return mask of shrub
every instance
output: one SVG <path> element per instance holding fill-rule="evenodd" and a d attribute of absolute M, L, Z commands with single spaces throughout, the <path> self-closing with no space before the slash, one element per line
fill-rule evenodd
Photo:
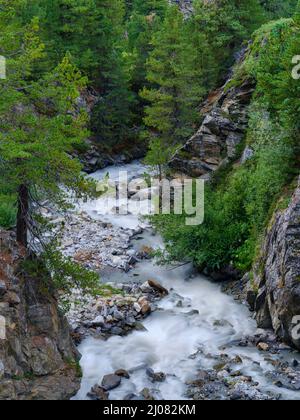
<path fill-rule="evenodd" d="M 16 221 L 16 212 L 15 199 L 13 196 L 9 195 L 0 194 L 0 227 L 7 229 L 11 228 L 15 225 Z"/>

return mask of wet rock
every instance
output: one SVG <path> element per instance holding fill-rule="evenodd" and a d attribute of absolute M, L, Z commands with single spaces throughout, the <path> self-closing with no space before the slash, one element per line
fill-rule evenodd
<path fill-rule="evenodd" d="M 155 290 L 159 293 L 163 295 L 168 295 L 169 293 L 170 292 L 156 281 L 154 280 L 148 280 L 148 283 L 151 288 Z"/>
<path fill-rule="evenodd" d="M 152 392 L 149 388 L 145 388 L 141 391 L 141 395 L 143 398 L 144 399 L 148 401 L 154 401 L 156 400 Z"/>
<path fill-rule="evenodd" d="M 228 326 L 232 328 L 233 328 L 233 326 L 229 321 L 225 320 L 216 320 L 213 325 L 217 327 L 228 327 Z"/>
<path fill-rule="evenodd" d="M 164 382 L 166 380 L 166 376 L 163 372 L 159 372 L 155 373 L 153 369 L 149 368 L 146 371 L 147 376 L 154 382 Z"/>
<path fill-rule="evenodd" d="M 193 310 L 191 311 L 190 311 L 184 314 L 184 315 L 188 316 L 192 316 L 199 315 L 199 311 L 197 310 Z"/>
<path fill-rule="evenodd" d="M 147 299 L 144 297 L 143 297 L 139 299 L 138 304 L 140 307 L 141 308 L 140 311 L 143 315 L 147 315 L 147 314 L 151 313 L 151 306 Z"/>
<path fill-rule="evenodd" d="M 103 388 L 98 385 L 95 385 L 87 395 L 87 397 L 91 399 L 91 400 L 100 401 L 107 401 L 109 398 L 109 393 Z"/>
<path fill-rule="evenodd" d="M 260 342 L 257 346 L 258 350 L 266 352 L 270 350 L 270 346 L 266 343 Z"/>
<path fill-rule="evenodd" d="M 110 330 L 110 332 L 113 336 L 114 335 L 120 336 L 123 335 L 124 332 L 122 328 L 120 327 L 114 326 L 116 327 L 112 327 Z"/>
<path fill-rule="evenodd" d="M 105 324 L 105 320 L 103 316 L 99 315 L 101 316 L 97 316 L 91 323 L 93 327 L 103 326 Z"/>
<path fill-rule="evenodd" d="M 0 297 L 3 297 L 7 290 L 6 283 L 2 280 L 0 280 Z"/>
<path fill-rule="evenodd" d="M 124 401 L 138 401 L 145 400 L 145 398 L 141 396 L 136 396 L 138 395 L 132 393 L 130 394 L 129 394 L 124 397 Z"/>
<path fill-rule="evenodd" d="M 120 386 L 121 382 L 121 377 L 114 374 L 110 374 L 105 376 L 104 377 L 101 384 L 105 391 L 109 391 L 114 389 Z"/>
<path fill-rule="evenodd" d="M 124 369 L 120 369 L 116 371 L 115 374 L 116 375 L 120 377 L 127 378 L 125 379 L 130 379 L 130 375 L 128 371 Z"/>
<path fill-rule="evenodd" d="M 241 357 L 240 356 L 236 356 L 235 358 L 231 360 L 231 363 L 236 364 L 243 364 L 243 361 Z"/>
<path fill-rule="evenodd" d="M 142 332 L 147 331 L 147 329 L 142 323 L 138 322 L 135 323 L 135 328 L 137 331 L 141 331 Z"/>
<path fill-rule="evenodd" d="M 124 314 L 118 310 L 116 308 L 113 312 L 113 317 L 117 320 L 121 321 L 124 320 Z"/>

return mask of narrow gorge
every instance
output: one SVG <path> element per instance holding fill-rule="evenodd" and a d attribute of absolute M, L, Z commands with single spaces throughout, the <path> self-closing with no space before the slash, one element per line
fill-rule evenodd
<path fill-rule="evenodd" d="M 300 76 L 295 78 L 300 48 L 300 2 L 265 1 L 181 0 L 133 1 L 113 0 L 108 7 L 100 1 L 46 1 L 0 0 L 0 54 L 8 58 L 5 77 L 0 76 L 0 315 L 0 400 L 140 401 L 267 400 L 300 400 L 300 245 L 299 110 Z M 204 211 L 203 222 L 194 225 L 186 222 L 198 212 Z"/>

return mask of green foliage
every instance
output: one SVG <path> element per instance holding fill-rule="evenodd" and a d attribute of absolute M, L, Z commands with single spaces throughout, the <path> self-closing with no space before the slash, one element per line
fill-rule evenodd
<path fill-rule="evenodd" d="M 161 165 L 162 151 L 172 149 L 185 140 L 193 133 L 194 125 L 198 120 L 196 107 L 201 96 L 201 87 L 198 82 L 193 60 L 193 51 L 187 35 L 187 28 L 182 13 L 174 6 L 169 8 L 160 30 L 156 32 L 152 40 L 153 50 L 150 54 L 147 64 L 147 79 L 151 87 L 145 87 L 141 92 L 141 97 L 150 103 L 145 109 L 146 114 L 144 121 L 148 129 L 146 135 L 151 141 L 150 158 L 152 162 L 155 152 L 153 147 L 158 146 L 157 156 Z"/>
<path fill-rule="evenodd" d="M 8 229 L 14 227 L 16 222 L 16 205 L 15 207 L 16 198 L 13 196 L 11 196 L 0 194 L 0 226 L 1 228 Z"/>
<path fill-rule="evenodd" d="M 249 39 L 253 31 L 259 27 L 265 20 L 264 14 L 258 0 L 251 0 L 233 1 L 223 0 L 216 2 L 209 2 L 201 0 L 196 0 L 194 4 L 195 8 L 195 13 L 190 22 L 190 41 L 193 45 L 195 60 L 195 65 L 198 70 L 198 76 L 207 92 L 223 80 L 227 70 L 234 60 L 234 53 L 241 49 L 242 42 Z"/>
<path fill-rule="evenodd" d="M 289 17 L 293 15 L 298 0 L 286 0 L 282 1 L 278 0 L 262 0 L 261 2 L 263 6 L 266 11 L 269 18 L 272 19 L 276 19 L 284 17 Z"/>
<path fill-rule="evenodd" d="M 254 157 L 248 164 L 232 171 L 216 189 L 206 187 L 205 208 L 205 223 L 197 228 L 192 228 L 185 225 L 185 218 L 172 216 L 160 216 L 153 221 L 161 231 L 167 243 L 167 251 L 170 257 L 180 260 L 186 258 L 193 260 L 198 267 L 214 270 L 223 268 L 231 263 L 244 272 L 251 267 L 256 251 L 257 244 L 271 215 L 271 211 L 279 198 L 283 188 L 292 178 L 294 174 L 291 164 L 293 160 L 293 148 L 281 138 L 274 138 L 275 126 L 266 139 L 264 131 L 264 144 L 258 146 Z"/>

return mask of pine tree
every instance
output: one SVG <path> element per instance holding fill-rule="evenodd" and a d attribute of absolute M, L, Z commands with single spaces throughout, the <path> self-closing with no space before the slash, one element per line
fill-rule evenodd
<path fill-rule="evenodd" d="M 182 14 L 176 6 L 172 6 L 168 10 L 161 28 L 154 36 L 152 40 L 153 50 L 147 63 L 147 79 L 152 87 L 145 87 L 141 92 L 141 97 L 150 103 L 146 108 L 146 115 L 144 121 L 148 128 L 146 135 L 150 142 L 150 153 L 152 157 L 156 155 L 153 149 L 160 148 L 162 154 L 166 160 L 171 157 L 175 147 L 185 141 L 192 133 L 195 128 L 194 124 L 198 122 L 197 106 L 201 97 L 201 87 L 198 83 L 197 71 L 194 67 L 194 52 L 189 42 L 187 28 Z M 169 157 L 166 151 L 170 150 Z"/>
<path fill-rule="evenodd" d="M 195 65 L 199 71 L 199 75 L 202 79 L 202 83 L 208 91 L 213 88 L 223 80 L 227 70 L 234 61 L 234 53 L 241 48 L 242 41 L 249 39 L 253 31 L 261 25 L 265 20 L 263 10 L 258 0 L 220 0 L 217 2 L 207 2 L 203 0 L 195 0 L 194 7 L 195 12 L 191 20 L 190 38 L 196 53 L 196 60 Z"/>
<path fill-rule="evenodd" d="M 75 104 L 79 94 L 79 90 L 85 86 L 86 81 L 67 57 L 51 72 L 46 74 L 39 80 L 35 80 L 32 73 L 36 61 L 42 59 L 45 53 L 45 49 L 38 36 L 39 30 L 38 20 L 34 19 L 29 25 L 19 27 L 15 24 L 14 15 L 14 8 L 1 14 L 0 20 L 2 53 L 7 57 L 7 79 L 0 81 L 0 92 L 1 96 L 0 109 L 1 120 L 0 141 L 0 169 L 1 175 L 10 189 L 15 191 L 18 197 L 17 240 L 26 247 L 28 240 L 28 230 L 33 234 L 36 227 L 33 200 L 40 196 L 51 199 L 53 204 L 66 205 L 65 195 L 61 188 L 63 186 L 74 191 L 79 195 L 89 191 L 89 183 L 85 182 L 81 173 L 81 164 L 70 157 L 74 144 L 79 143 L 87 136 L 86 124 L 87 120 L 84 114 L 75 112 Z M 6 1 L 1 0 L 0 7 Z"/>
<path fill-rule="evenodd" d="M 162 19 L 165 15 L 168 5 L 167 0 L 151 0 L 146 2 L 141 0 L 134 0 L 132 6 L 130 15 L 127 24 L 128 41 L 127 52 L 127 60 L 129 61 L 130 75 L 130 87 L 135 96 L 136 101 L 135 114 L 135 122 L 137 126 L 142 126 L 143 110 L 146 104 L 144 100 L 139 95 L 140 90 L 145 86 L 150 86 L 150 84 L 146 79 L 146 63 L 153 48 L 151 41 L 154 35 L 160 28 Z"/>

